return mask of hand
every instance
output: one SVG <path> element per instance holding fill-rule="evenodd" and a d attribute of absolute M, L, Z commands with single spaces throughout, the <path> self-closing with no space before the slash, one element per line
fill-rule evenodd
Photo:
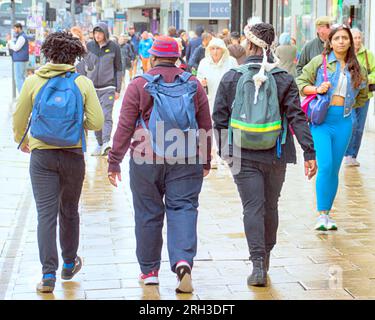
<path fill-rule="evenodd" d="M 331 87 L 332 87 L 331 83 L 329 82 L 324 82 L 318 87 L 317 88 L 317 92 L 318 94 L 322 94 L 326 93 L 329 89 Z"/>
<path fill-rule="evenodd" d="M 201 84 L 203 87 L 207 87 L 207 79 L 205 78 L 201 80 Z"/>
<path fill-rule="evenodd" d="M 6 40 L 8 43 L 11 39 L 11 36 L 12 35 L 8 34 L 6 36 Z"/>
<path fill-rule="evenodd" d="M 120 93 L 116 92 L 115 93 L 115 100 L 118 100 L 120 96 Z"/>
<path fill-rule="evenodd" d="M 119 182 L 123 181 L 121 179 L 121 173 L 119 172 L 108 172 L 108 178 L 110 183 L 115 187 L 119 186 L 117 184 L 117 178 Z"/>
<path fill-rule="evenodd" d="M 209 174 L 210 170 L 204 169 L 203 172 L 203 177 L 205 177 Z"/>
<path fill-rule="evenodd" d="M 21 151 L 25 153 L 29 153 L 31 152 L 28 144 L 25 144 L 21 146 L 20 149 Z"/>
<path fill-rule="evenodd" d="M 308 180 L 311 180 L 312 177 L 314 177 L 317 171 L 317 165 L 316 160 L 309 160 L 304 162 L 305 172 L 305 176 L 309 177 L 308 178 Z"/>

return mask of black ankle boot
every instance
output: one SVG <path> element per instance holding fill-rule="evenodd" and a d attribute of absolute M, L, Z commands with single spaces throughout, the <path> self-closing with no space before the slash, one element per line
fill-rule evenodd
<path fill-rule="evenodd" d="M 253 265 L 253 269 L 252 273 L 248 278 L 246 283 L 250 286 L 256 286 L 263 287 L 267 286 L 267 273 L 266 269 L 265 260 L 264 258 L 258 258 L 253 260 L 252 261 Z"/>
<path fill-rule="evenodd" d="M 266 271 L 269 272 L 270 264 L 270 253 L 266 253 L 265 262 Z"/>

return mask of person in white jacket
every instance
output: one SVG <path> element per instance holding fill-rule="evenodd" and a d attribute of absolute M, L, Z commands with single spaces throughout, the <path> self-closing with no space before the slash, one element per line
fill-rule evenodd
<path fill-rule="evenodd" d="M 213 110 L 216 95 L 220 82 L 224 74 L 232 68 L 238 66 L 236 59 L 231 56 L 223 40 L 218 38 L 212 38 L 206 49 L 206 55 L 204 59 L 202 59 L 198 67 L 197 76 L 203 87 L 205 87 L 208 95 L 211 117 Z M 216 146 L 213 145 L 211 166 L 212 170 L 217 168 L 217 163 Z"/>

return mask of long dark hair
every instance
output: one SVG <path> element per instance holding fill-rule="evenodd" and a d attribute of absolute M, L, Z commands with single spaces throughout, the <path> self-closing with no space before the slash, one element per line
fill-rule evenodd
<path fill-rule="evenodd" d="M 74 37 L 70 32 L 56 32 L 48 35 L 43 44 L 41 50 L 47 59 L 48 61 L 52 61 L 56 64 L 69 64 L 74 65 L 76 58 L 80 58 L 84 55 L 86 51 L 79 39 Z"/>
<path fill-rule="evenodd" d="M 350 28 L 344 25 L 340 25 L 336 27 L 334 25 L 329 35 L 328 40 L 325 45 L 325 49 L 323 54 L 329 55 L 333 50 L 331 47 L 331 42 L 334 35 L 340 30 L 344 30 L 348 33 L 351 44 L 347 52 L 345 60 L 349 71 L 350 72 L 353 85 L 353 88 L 358 88 L 361 84 L 364 79 L 362 75 L 360 65 L 358 61 L 355 53 L 353 37 L 351 33 Z"/>

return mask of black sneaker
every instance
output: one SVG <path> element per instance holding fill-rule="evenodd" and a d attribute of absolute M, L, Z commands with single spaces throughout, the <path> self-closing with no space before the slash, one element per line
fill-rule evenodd
<path fill-rule="evenodd" d="M 178 281 L 176 291 L 176 293 L 192 293 L 193 291 L 192 281 L 191 272 L 191 268 L 189 264 L 185 261 L 181 261 L 177 263 L 176 270 L 177 277 Z"/>
<path fill-rule="evenodd" d="M 246 283 L 250 286 L 256 286 L 263 287 L 267 286 L 267 273 L 264 259 L 262 258 L 257 258 L 252 261 L 253 265 L 253 269 L 252 273 L 248 278 Z"/>
<path fill-rule="evenodd" d="M 45 293 L 52 293 L 54 290 L 55 286 L 56 278 L 54 274 L 44 274 L 42 279 L 41 282 L 38 283 L 37 288 L 36 288 L 38 292 Z"/>
<path fill-rule="evenodd" d="M 79 272 L 82 266 L 82 259 L 78 256 L 77 256 L 74 262 L 74 265 L 70 268 L 65 267 L 65 263 L 62 269 L 61 276 L 62 279 L 64 280 L 68 280 L 72 279 L 75 274 Z"/>

